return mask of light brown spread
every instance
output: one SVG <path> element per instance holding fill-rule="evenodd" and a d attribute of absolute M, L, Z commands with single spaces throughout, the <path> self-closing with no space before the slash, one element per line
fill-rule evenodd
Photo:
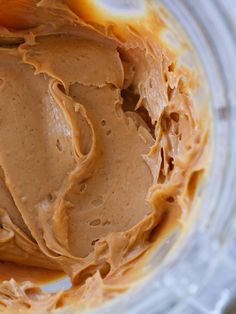
<path fill-rule="evenodd" d="M 98 304 L 126 289 L 127 284 L 122 287 L 125 274 L 134 269 L 137 262 L 156 243 L 158 230 L 164 225 L 176 225 L 191 205 L 199 176 L 203 170 L 203 154 L 207 138 L 207 131 L 200 122 L 192 101 L 197 85 L 187 67 L 178 63 L 178 55 L 166 47 L 158 38 L 165 26 L 164 22 L 149 10 L 143 18 L 149 20 L 146 24 L 137 19 L 130 23 L 120 20 L 109 22 L 93 13 L 90 1 L 74 1 L 0 0 L 0 213 L 0 260 L 18 264 L 62 271 L 71 277 L 73 286 L 69 291 L 50 294 L 43 293 L 27 275 L 25 281 L 14 280 L 14 272 L 12 267 L 12 279 L 3 281 L 0 285 L 0 309 L 50 310 L 74 301 L 86 304 Z"/>

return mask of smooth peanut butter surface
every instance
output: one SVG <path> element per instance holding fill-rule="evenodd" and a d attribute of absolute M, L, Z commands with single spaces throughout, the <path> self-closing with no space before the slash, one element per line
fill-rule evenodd
<path fill-rule="evenodd" d="M 175 225 L 190 208 L 199 177 L 204 170 L 203 155 L 208 134 L 195 111 L 193 100 L 197 85 L 187 67 L 178 63 L 178 55 L 169 49 L 157 38 L 165 26 L 163 21 L 149 12 L 153 28 L 125 22 L 108 22 L 83 15 L 85 3 L 78 1 L 40 1 L 34 0 L 8 1 L 0 0 L 0 228 L 0 260 L 30 267 L 33 266 L 65 272 L 72 279 L 72 289 L 46 295 L 28 278 L 20 283 L 13 279 L 0 282 L 0 309 L 51 310 L 73 302 L 89 305 L 96 305 L 126 289 L 125 277 L 154 245 L 159 226 L 163 228 L 163 219 L 167 225 Z"/>

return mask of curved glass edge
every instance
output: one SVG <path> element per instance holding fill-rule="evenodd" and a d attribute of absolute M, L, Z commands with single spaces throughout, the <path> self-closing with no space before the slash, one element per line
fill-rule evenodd
<path fill-rule="evenodd" d="M 236 91 L 235 87 L 236 75 L 235 57 L 236 53 L 236 36 L 235 19 L 231 19 L 236 13 L 229 12 L 229 0 L 225 3 L 221 1 L 208 1 L 200 0 L 196 2 L 189 0 L 174 2 L 170 0 L 161 1 L 177 19 L 188 34 L 200 58 L 207 76 L 210 87 L 214 122 L 214 156 L 210 180 L 205 194 L 205 198 L 195 224 L 195 228 L 190 234 L 184 244 L 178 258 L 152 280 L 153 288 L 147 287 L 150 297 L 143 302 L 143 308 L 136 307 L 136 311 L 131 313 L 142 313 L 145 309 L 150 313 L 220 313 L 236 290 L 236 239 L 235 235 L 236 221 L 234 182 L 236 182 L 235 160 L 236 156 Z"/>

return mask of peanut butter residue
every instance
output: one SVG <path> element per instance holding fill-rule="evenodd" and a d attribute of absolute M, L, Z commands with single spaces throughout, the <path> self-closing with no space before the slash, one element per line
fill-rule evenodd
<path fill-rule="evenodd" d="M 74 302 L 91 306 L 96 305 L 127 289 L 125 277 L 155 244 L 159 228 L 163 228 L 163 221 L 176 226 L 192 203 L 198 180 L 204 170 L 203 156 L 206 145 L 208 131 L 196 113 L 193 101 L 198 85 L 190 70 L 179 62 L 179 55 L 163 44 L 159 37 L 165 26 L 164 21 L 146 5 L 144 14 L 136 19 L 111 18 L 97 15 L 95 6 L 92 1 L 34 0 L 0 0 L 0 219 L 0 260 L 26 266 L 33 266 L 65 272 L 71 278 L 72 288 L 67 291 L 46 294 L 32 281 L 16 282 L 12 273 L 12 279 L 3 281 L 0 285 L 0 309 L 49 311 Z"/>

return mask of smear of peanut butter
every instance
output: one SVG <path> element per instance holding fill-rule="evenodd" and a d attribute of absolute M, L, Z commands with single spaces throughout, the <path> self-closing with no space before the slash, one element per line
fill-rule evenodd
<path fill-rule="evenodd" d="M 0 116 L 0 260 L 55 270 L 62 270 L 71 277 L 73 287 L 68 291 L 55 294 L 46 294 L 29 281 L 18 284 L 14 279 L 0 283 L 0 308 L 39 310 L 50 310 L 78 300 L 83 304 L 96 305 L 126 289 L 125 276 L 155 243 L 157 230 L 166 220 L 176 225 L 184 212 L 190 208 L 199 177 L 204 169 L 202 158 L 207 138 L 207 130 L 202 127 L 194 111 L 193 100 L 194 89 L 187 68 L 178 64 L 178 57 L 158 41 L 158 31 L 165 25 L 152 15 L 154 30 L 125 23 L 106 23 L 83 20 L 73 2 L 23 0 L 18 2 L 11 0 L 7 6 L 5 0 L 0 2 Z"/>

